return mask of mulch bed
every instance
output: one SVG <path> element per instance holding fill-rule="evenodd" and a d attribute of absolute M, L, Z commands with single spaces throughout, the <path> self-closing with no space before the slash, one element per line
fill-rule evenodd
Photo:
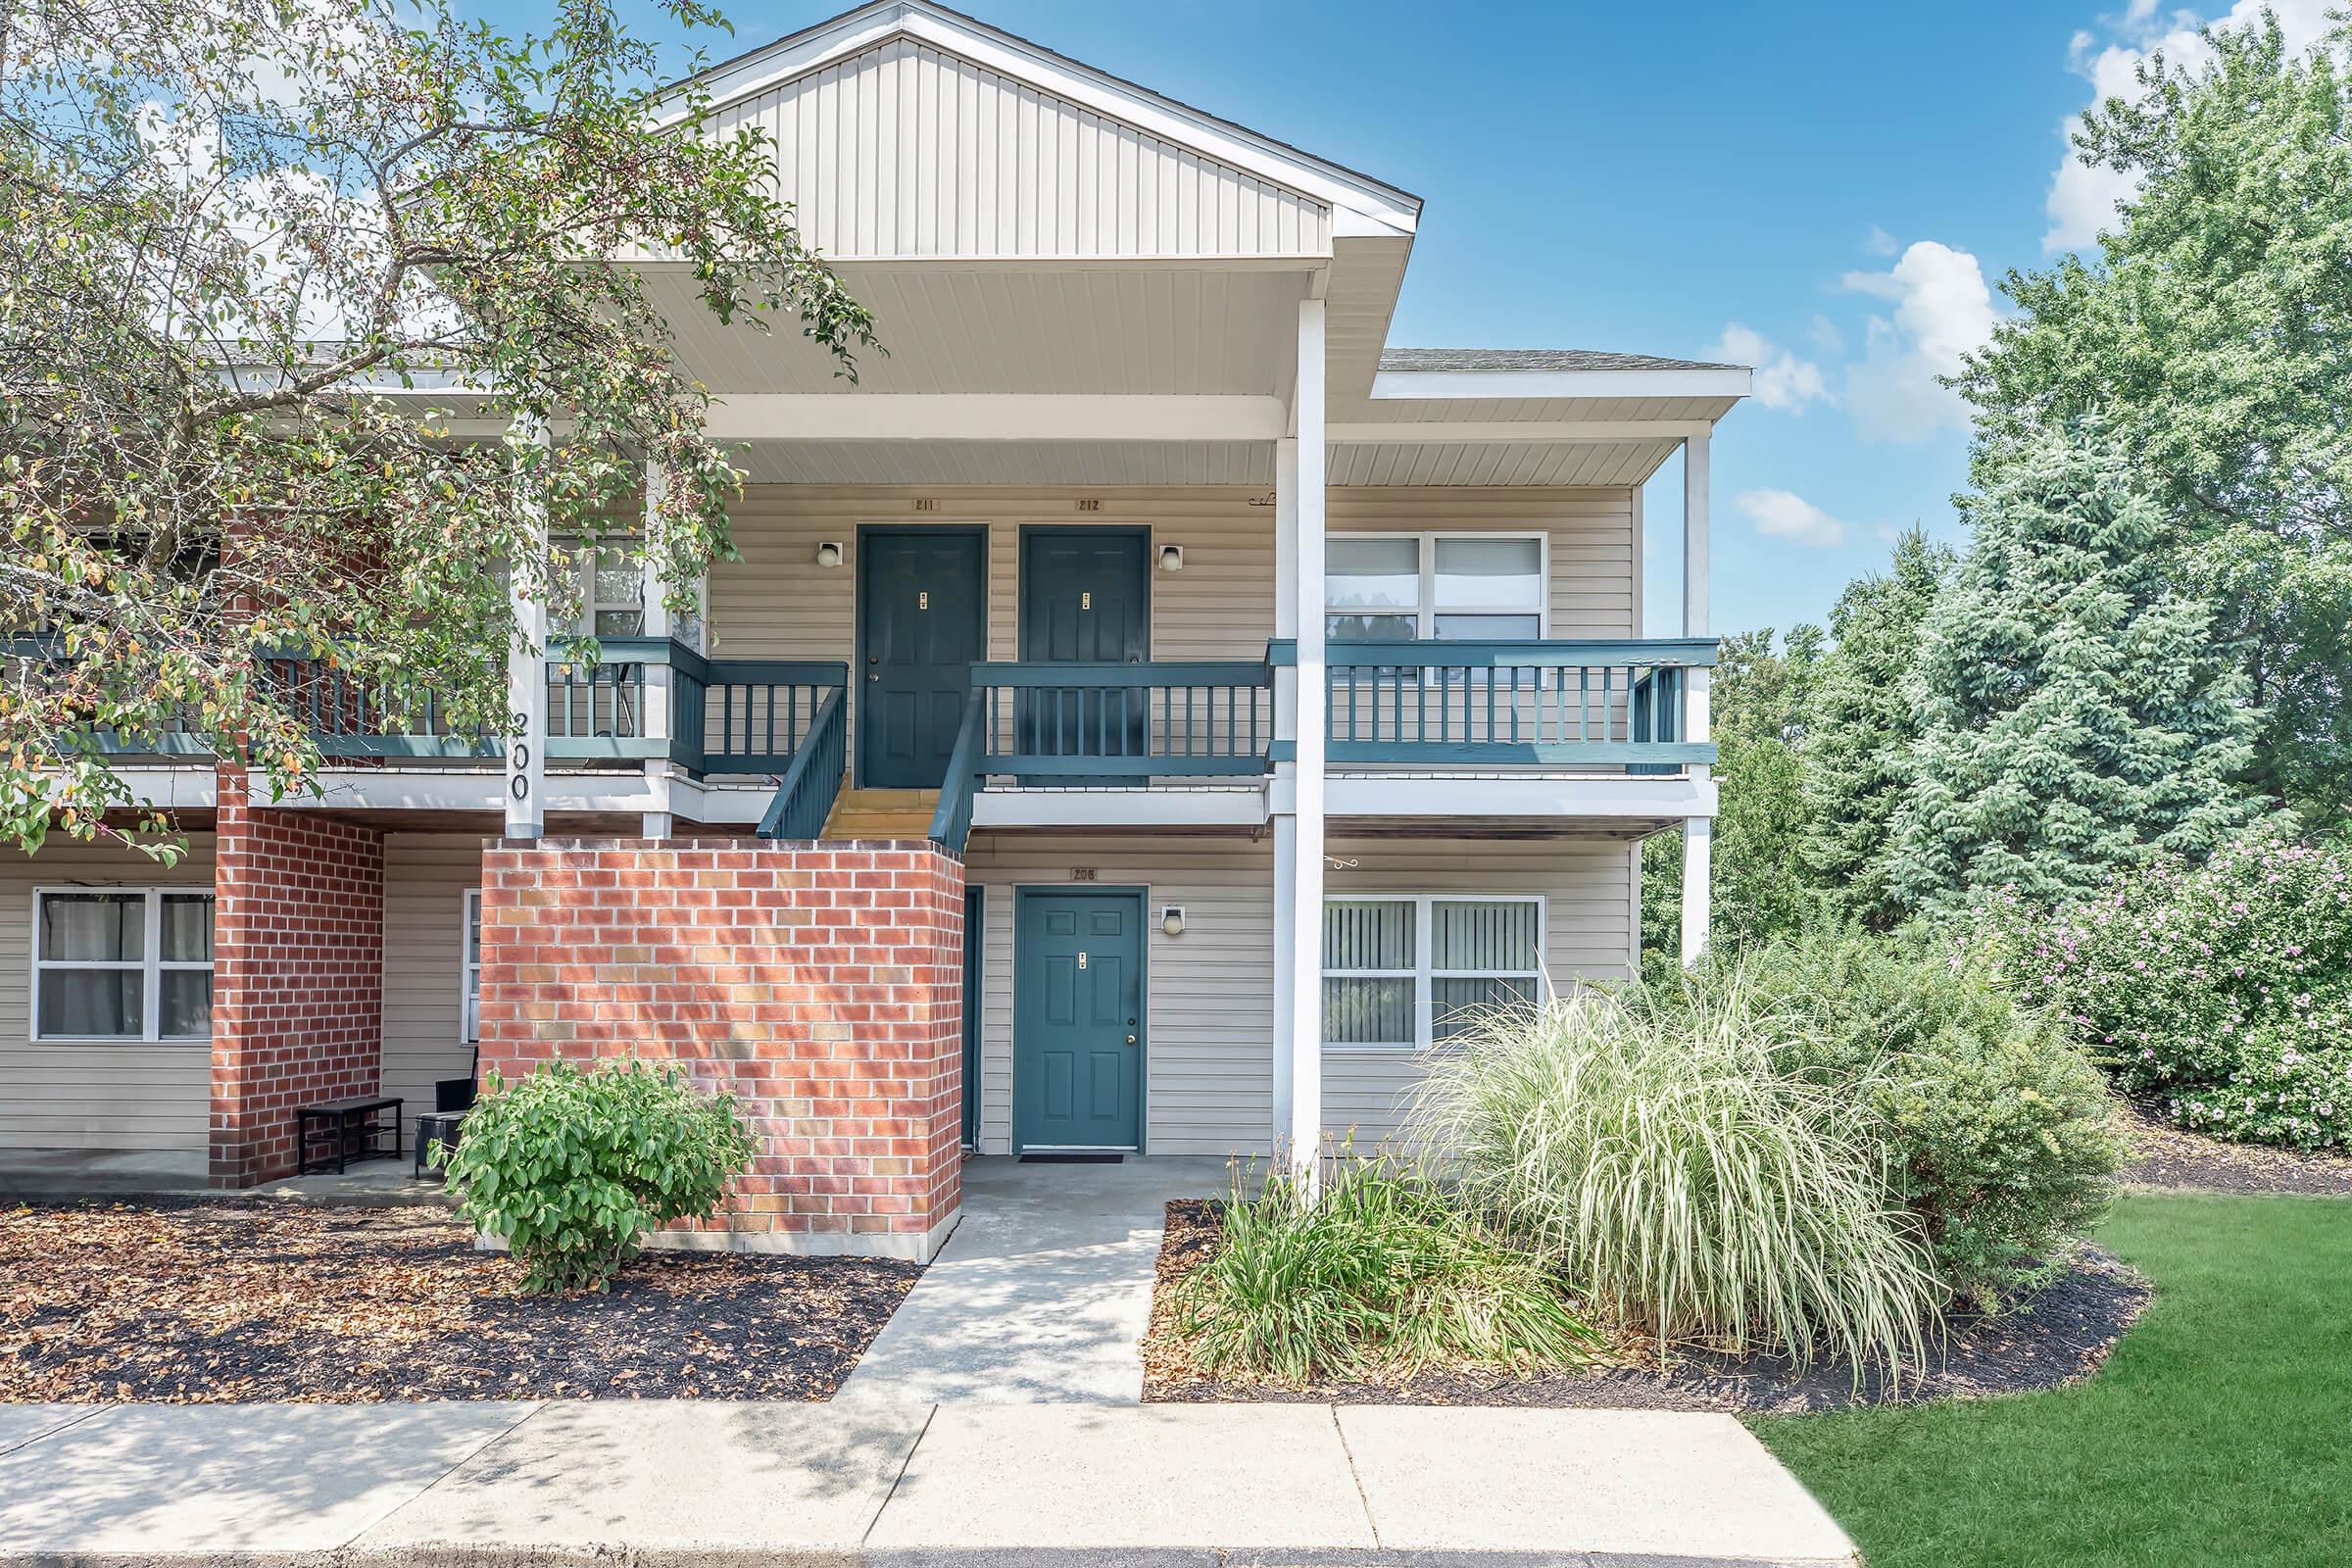
<path fill-rule="evenodd" d="M 1146 1401 L 1203 1402 L 1232 1400 L 1434 1405 L 1457 1404 L 1749 1412 L 1788 1412 L 2038 1391 L 2078 1381 L 2095 1370 L 2150 1298 L 2146 1281 L 2100 1248 L 2082 1246 L 2063 1273 L 2030 1298 L 1993 1316 L 1954 1315 L 1935 1364 L 1894 1389 L 1874 1378 L 1856 1388 L 1847 1366 L 1818 1363 L 1800 1371 L 1782 1359 L 1677 1348 L 1668 1365 L 1631 1364 L 1526 1376 L 1431 1370 L 1393 1381 L 1277 1386 L 1197 1378 L 1172 1333 L 1174 1283 L 1212 1255 L 1221 1239 L 1222 1203 L 1196 1200 L 1169 1203 L 1150 1337 L 1145 1344 Z M 1628 1345 L 1627 1358 L 1638 1361 L 1650 1353 Z"/>
<path fill-rule="evenodd" d="M 271 1200 L 198 1200 L 32 1206 L 0 1211 L 0 1401 L 334 1401 L 599 1396 L 817 1400 L 831 1396 L 921 1273 L 915 1265 L 891 1261 L 657 1251 L 632 1260 L 605 1293 L 530 1298 L 511 1294 L 520 1269 L 507 1254 L 474 1250 L 469 1230 L 439 1205 L 329 1210 Z"/>
<path fill-rule="evenodd" d="M 2352 1195 L 2352 1154 L 2307 1152 L 2228 1142 L 2171 1125 L 2148 1107 L 2132 1103 L 2122 1112 L 2121 1125 L 2134 1152 L 2121 1175 L 2131 1185 L 2175 1190 L 2201 1190 L 2247 1194 Z"/>

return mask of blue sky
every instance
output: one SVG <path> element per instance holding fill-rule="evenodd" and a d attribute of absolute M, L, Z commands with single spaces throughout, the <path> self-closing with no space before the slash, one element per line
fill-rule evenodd
<path fill-rule="evenodd" d="M 2065 125 L 2100 89 L 2128 88 L 2132 62 L 2149 46 L 2194 50 L 2186 29 L 2223 12 L 2160 10 L 2149 0 L 1977 0 L 1973 5 L 1794 4 L 1666 8 L 1581 4 L 1290 3 L 1286 0 L 957 0 L 984 21 L 1420 194 L 1427 206 L 1391 341 L 1397 346 L 1576 346 L 1759 363 L 1758 395 L 1720 425 L 1714 452 L 1714 625 L 1725 632 L 1823 619 L 1843 584 L 1883 563 L 1890 533 L 1917 520 L 1941 537 L 1960 533 L 1949 497 L 1965 483 L 1966 430 L 1957 402 L 1933 382 L 1990 327 L 2005 270 L 2046 265 L 2056 248 L 2089 245 L 2113 184 L 2080 170 L 2061 177 Z M 1650 632 L 1675 631 L 1681 482 L 1671 463 L 1647 493 Z M 738 35 L 705 42 L 714 60 L 848 9 L 820 2 L 729 8 Z M 2284 0 L 2289 32 L 2309 36 L 2327 0 Z M 500 5 L 499 21 L 525 25 L 532 7 Z"/>

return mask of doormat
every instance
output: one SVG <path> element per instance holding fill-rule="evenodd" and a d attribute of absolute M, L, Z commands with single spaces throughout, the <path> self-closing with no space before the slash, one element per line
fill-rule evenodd
<path fill-rule="evenodd" d="M 1116 1164 L 1122 1162 L 1124 1155 L 1119 1152 L 1042 1152 L 1019 1155 L 1020 1163 L 1070 1164 Z"/>

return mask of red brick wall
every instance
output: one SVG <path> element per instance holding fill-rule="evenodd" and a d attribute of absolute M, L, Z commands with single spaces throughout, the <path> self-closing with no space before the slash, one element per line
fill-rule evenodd
<path fill-rule="evenodd" d="M 211 1176 L 215 1187 L 243 1187 L 292 1173 L 296 1165 L 295 1106 L 376 1092 L 380 1081 L 384 846 L 380 831 L 304 812 L 249 807 L 243 770 L 223 767 L 218 781 L 211 1145 Z"/>
<path fill-rule="evenodd" d="M 773 1236 L 780 1245 L 907 1253 L 959 1204 L 963 865 L 929 843 L 783 843 L 621 839 L 495 843 L 484 852 L 481 1062 L 513 1079 L 546 1058 L 644 1057 L 684 1062 L 700 1085 L 738 1097 L 760 1144 L 753 1170 L 739 1182 L 722 1228 Z"/>

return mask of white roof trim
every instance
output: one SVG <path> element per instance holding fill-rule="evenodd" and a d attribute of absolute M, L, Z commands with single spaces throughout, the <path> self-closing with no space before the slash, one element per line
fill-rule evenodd
<path fill-rule="evenodd" d="M 1326 441 L 1335 445 L 1426 444 L 1612 444 L 1630 442 L 1676 442 L 1707 434 L 1711 426 L 1707 420 L 1505 420 L 1482 422 L 1429 420 L 1418 422 L 1327 422 Z"/>
<path fill-rule="evenodd" d="M 1744 398 L 1751 391 L 1751 371 L 1740 367 L 1680 369 L 1576 369 L 1382 370 L 1374 374 L 1371 399 L 1553 399 Z"/>
<path fill-rule="evenodd" d="M 1374 233 L 1412 234 L 1421 203 L 1406 193 L 1141 88 L 923 0 L 881 0 L 712 68 L 694 80 L 717 106 L 746 97 L 902 36 L 1030 83 L 1100 114 L 1332 206 L 1335 232 L 1363 232 L 1363 224 L 1344 222 L 1341 212 L 1356 215 Z M 664 101 L 656 123 L 669 125 L 684 117 Z"/>

